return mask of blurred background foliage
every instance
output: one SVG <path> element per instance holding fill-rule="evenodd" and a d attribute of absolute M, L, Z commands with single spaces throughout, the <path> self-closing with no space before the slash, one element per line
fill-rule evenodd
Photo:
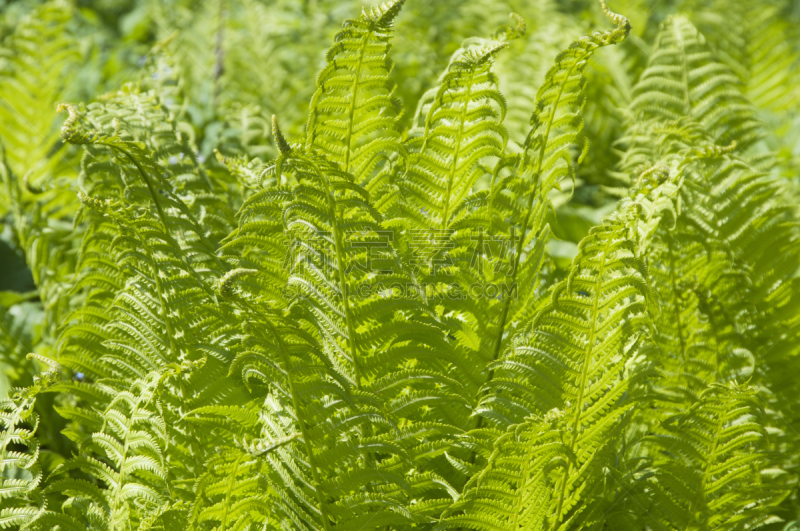
<path fill-rule="evenodd" d="M 24 355 L 32 350 L 46 356 L 54 347 L 57 317 L 67 309 L 49 306 L 41 301 L 66 300 L 49 292 L 68 284 L 58 281 L 73 270 L 79 238 L 74 238 L 79 150 L 63 145 L 58 132 L 64 118 L 56 113 L 55 104 L 64 101 L 92 101 L 146 75 L 150 84 L 179 82 L 180 98 L 164 100 L 185 120 L 201 159 L 212 159 L 216 150 L 228 157 L 240 154 L 244 149 L 265 159 L 276 154 L 269 135 L 269 116 L 278 115 L 289 138 L 303 137 L 308 104 L 327 49 L 342 20 L 354 17 L 369 0 L 61 0 L 55 1 L 0 0 L 0 138 L 8 168 L 26 184 L 18 190 L 6 186 L 0 195 L 0 397 L 11 386 L 28 386 L 38 369 Z M 688 15 L 722 59 L 733 68 L 770 131 L 759 149 L 779 154 L 772 171 L 788 180 L 797 180 L 800 167 L 800 0 L 609 0 L 610 8 L 629 17 L 634 30 L 622 45 L 600 49 L 587 70 L 588 91 L 584 109 L 585 131 L 589 147 L 573 186 L 554 199 L 552 258 L 565 268 L 576 252 L 576 243 L 612 209 L 630 181 L 619 169 L 619 146 L 634 85 L 644 67 L 660 22 L 675 12 Z M 505 122 L 513 141 L 523 142 L 536 92 L 554 56 L 576 36 L 607 24 L 596 0 L 410 0 L 397 21 L 393 43 L 394 73 L 407 125 L 414 116 L 416 101 L 431 88 L 465 38 L 491 35 L 514 22 L 508 14 L 517 12 L 527 24 L 527 35 L 514 41 L 495 67 L 510 110 Z M 40 436 L 44 457 L 64 455 L 61 420 L 45 397 L 36 403 L 43 422 Z"/>

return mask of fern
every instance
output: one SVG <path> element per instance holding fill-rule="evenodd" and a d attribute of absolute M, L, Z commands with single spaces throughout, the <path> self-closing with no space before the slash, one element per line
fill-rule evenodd
<path fill-rule="evenodd" d="M 403 380 L 416 381 L 425 374 L 412 370 L 396 373 L 411 358 L 434 350 L 425 343 L 444 347 L 441 331 L 418 303 L 391 292 L 413 287 L 413 280 L 404 274 L 391 250 L 391 236 L 381 230 L 377 214 L 365 201 L 366 193 L 345 174 L 320 157 L 303 153 L 300 147 L 287 145 L 276 126 L 276 139 L 283 152 L 274 168 L 293 173 L 292 181 L 298 183 L 291 192 L 269 188 L 251 197 L 241 212 L 243 223 L 228 247 L 241 248 L 253 240 L 280 242 L 284 228 L 292 234 L 288 268 L 285 272 L 266 255 L 266 262 L 239 262 L 254 266 L 249 274 L 265 271 L 275 275 L 266 285 L 285 286 L 284 294 L 272 288 L 260 292 L 253 312 L 264 312 L 287 305 L 286 311 L 310 332 L 313 342 L 306 347 L 314 357 L 293 362 L 295 348 L 274 329 L 258 342 L 272 344 L 283 372 L 289 379 L 286 400 L 298 423 L 309 426 L 294 428 L 272 419 L 269 435 L 274 441 L 289 436 L 287 429 L 302 433 L 311 470 L 308 482 L 319 490 L 321 478 L 337 476 L 333 471 L 321 474 L 337 462 L 326 455 L 330 452 L 343 452 L 335 446 L 328 450 L 316 449 L 318 442 L 331 437 L 335 440 L 352 436 L 337 432 L 340 428 L 357 429 L 361 436 L 388 451 L 391 447 L 386 430 L 397 422 L 391 417 L 381 420 L 387 414 L 436 397 L 396 395 Z M 336 502 L 319 500 L 314 511 L 320 511 L 323 529 L 335 518 L 339 525 L 386 525 L 369 506 L 377 502 L 370 499 Z M 349 480 L 367 482 L 368 489 L 376 474 L 386 466 L 381 483 L 398 474 L 391 469 L 403 470 L 403 460 L 388 457 L 378 463 L 370 452 L 358 458 L 367 467 Z M 325 428 L 323 418 L 335 413 L 316 409 L 313 398 L 319 391 L 341 395 L 340 404 L 331 404 L 342 427 Z M 247 218 L 262 218 L 268 211 L 279 212 L 282 223 L 249 222 Z M 244 371 L 263 372 L 269 362 L 257 361 L 263 354 L 246 363 Z M 344 502 L 358 519 L 351 522 L 334 512 Z M 388 273 L 372 275 L 363 270 L 368 264 Z M 353 503 L 364 504 L 367 515 L 359 516 Z M 269 300 L 269 295 L 277 297 L 288 293 L 289 301 Z M 313 499 L 312 495 L 291 491 L 299 499 Z M 404 326 L 392 321 L 401 319 L 410 321 Z M 313 520 L 310 515 L 300 514 L 297 518 Z M 318 415 L 326 415 L 317 422 L 311 421 Z M 299 509 L 285 508 L 289 515 Z"/>
<path fill-rule="evenodd" d="M 730 66 L 742 81 L 745 95 L 755 106 L 772 112 L 797 108 L 797 95 L 788 90 L 796 73 L 796 53 L 790 46 L 792 31 L 790 24 L 781 19 L 779 5 L 756 6 L 744 4 L 736 7 L 728 16 L 733 18 L 725 21 L 713 11 L 713 3 L 707 6 L 698 6 L 697 27 L 715 43 L 721 60 Z M 725 25 L 731 22 L 744 30 L 739 36 L 725 30 Z"/>
<path fill-rule="evenodd" d="M 465 211 L 465 203 L 476 182 L 486 171 L 480 164 L 483 159 L 502 156 L 507 138 L 507 134 L 501 124 L 505 110 L 505 102 L 499 94 L 496 77 L 490 71 L 495 55 L 504 47 L 503 43 L 489 43 L 484 46 L 461 50 L 450 64 L 430 102 L 424 96 L 418 111 L 419 135 L 408 148 L 413 152 L 402 182 L 404 200 L 410 204 L 403 209 L 403 216 L 411 219 L 417 228 L 449 231 L 458 221 L 457 214 Z"/>
<path fill-rule="evenodd" d="M 76 240 L 71 237 L 71 221 L 74 214 L 74 155 L 65 149 L 59 138 L 55 104 L 68 93 L 68 81 L 75 70 L 81 56 L 67 26 L 73 10 L 67 3 L 55 2 L 42 6 L 21 20 L 14 33 L 7 38 L 3 49 L 2 88 L 0 92 L 0 163 L 2 167 L 3 190 L 0 194 L 0 212 L 13 212 L 15 237 L 26 254 L 42 299 L 47 301 L 47 324 L 53 331 L 63 314 L 70 309 L 63 292 L 75 268 Z"/>
<path fill-rule="evenodd" d="M 153 398 L 153 381 L 138 381 L 133 384 L 131 391 L 115 392 L 107 388 L 107 394 L 116 394 L 102 413 L 103 422 L 100 427 L 84 422 L 85 429 L 98 429 L 81 442 L 81 456 L 74 458 L 54 471 L 54 477 L 74 469 L 82 470 L 108 485 L 107 489 L 101 490 L 95 485 L 76 479 L 55 480 L 48 486 L 49 490 L 61 492 L 68 496 L 65 505 L 82 506 L 91 524 L 111 529 L 119 529 L 137 520 L 130 505 L 143 505 L 139 510 L 145 514 L 152 510 L 152 506 L 162 504 L 166 476 L 163 449 L 166 437 L 164 420 L 155 412 L 148 410 L 147 406 Z"/>
<path fill-rule="evenodd" d="M 693 407 L 685 413 L 671 418 L 665 425 L 667 434 L 653 438 L 661 454 L 654 458 L 658 464 L 652 488 L 661 495 L 661 502 L 653 505 L 666 529 L 726 529 L 751 528 L 765 525 L 775 518 L 769 515 L 769 508 L 785 494 L 763 478 L 771 457 L 764 447 L 765 434 L 762 427 L 757 421 L 759 408 L 753 389 L 738 387 L 713 386 L 705 391 Z M 742 489 L 739 482 L 743 482 L 748 486 Z"/>
<path fill-rule="evenodd" d="M 34 380 L 33 385 L 27 388 L 12 388 L 12 398 L 3 399 L 0 403 L 0 417 L 4 431 L 0 435 L 0 470 L 3 474 L 0 478 L 0 500 L 3 504 L 0 514 L 0 528 L 28 527 L 39 521 L 45 522 L 50 519 L 46 499 L 42 492 L 43 470 L 39 462 L 40 444 L 34 433 L 39 425 L 39 417 L 33 410 L 37 394 L 51 386 L 61 378 L 61 366 L 54 361 L 35 354 L 28 354 L 28 359 L 37 359 L 49 368 Z"/>
<path fill-rule="evenodd" d="M 630 29 L 627 19 L 613 13 L 601 2 L 605 12 L 618 25 L 614 30 L 595 34 L 577 41 L 556 57 L 555 65 L 549 72 L 537 95 L 536 108 L 531 119 L 532 128 L 523 145 L 523 152 L 517 159 L 509 176 L 493 186 L 489 199 L 491 206 L 488 212 L 490 228 L 498 222 L 502 228 L 508 218 L 522 221 L 503 228 L 506 235 L 515 237 L 508 258 L 508 283 L 522 286 L 517 298 L 505 297 L 496 317 L 485 319 L 498 325 L 487 333 L 489 344 L 480 350 L 491 352 L 491 360 L 497 360 L 503 350 L 503 342 L 508 323 L 524 321 L 529 317 L 540 263 L 538 259 L 548 238 L 549 229 L 545 222 L 547 207 L 546 198 L 563 177 L 574 177 L 570 147 L 578 143 L 581 121 L 575 105 L 580 106 L 583 83 L 582 73 L 589 59 L 598 48 L 619 42 L 626 37 Z M 490 370 L 487 380 L 491 381 L 494 373 Z M 523 263 L 522 256 L 528 257 Z"/>
<path fill-rule="evenodd" d="M 447 518 L 439 527 L 444 529 L 451 528 L 516 530 L 521 529 L 544 529 L 554 492 L 551 475 L 574 458 L 566 447 L 564 440 L 563 412 L 554 409 L 542 419 L 532 419 L 511 429 L 496 440 L 486 468 L 473 478 L 473 486 L 466 491 L 456 507 L 464 513 Z"/>
<path fill-rule="evenodd" d="M 665 23 L 658 37 L 655 50 L 633 93 L 632 106 L 636 120 L 674 120 L 684 117 L 700 123 L 719 145 L 727 145 L 734 141 L 744 150 L 758 140 L 760 135 L 757 122 L 754 118 L 751 105 L 741 92 L 739 80 L 731 70 L 717 59 L 705 39 L 689 21 L 682 17 L 673 17 Z M 639 153 L 635 145 L 630 148 L 628 156 Z"/>
<path fill-rule="evenodd" d="M 0 290 L 0 412 L 0 527 L 9 529 L 370 530 L 443 529 L 577 531 L 591 530 L 793 529 L 797 514 L 798 443 L 798 226 L 792 188 L 791 125 L 796 52 L 787 2 L 731 7 L 731 30 L 717 1 L 620 0 L 615 15 L 604 2 L 389 1 L 369 7 L 334 31 L 353 5 L 333 0 L 189 4 L 181 0 L 124 5 L 109 1 L 72 7 L 55 0 L 17 3 L 0 9 L 2 97 L 2 247 L 24 255 L 37 291 L 18 294 L 8 282 Z M 65 112 L 59 141 L 54 111 Z M 610 25 L 579 38 L 582 27 Z"/>
<path fill-rule="evenodd" d="M 358 183 L 363 184 L 369 180 L 375 167 L 380 161 L 378 154 L 384 151 L 395 154 L 399 148 L 396 138 L 399 105 L 393 97 L 394 85 L 388 75 L 393 66 L 387 57 L 392 22 L 402 7 L 404 0 L 392 0 L 370 10 L 365 10 L 360 19 L 347 21 L 335 38 L 336 44 L 327 52 L 327 65 L 318 76 L 317 88 L 310 105 L 306 145 L 320 150 L 343 171 L 354 175 Z"/>
<path fill-rule="evenodd" d="M 502 418 L 497 424 L 511 425 L 504 439 L 514 433 L 516 451 L 532 452 L 529 460 L 540 461 L 537 482 L 544 498 L 540 501 L 544 506 L 539 515 L 523 515 L 531 479 L 523 466 L 521 477 L 512 472 L 513 482 L 484 480 L 482 474 L 497 478 L 490 460 L 487 471 L 478 476 L 474 497 L 515 508 L 506 524 L 504 519 L 472 527 L 476 529 L 520 529 L 525 518 L 537 518 L 540 529 L 566 529 L 576 525 L 590 524 L 600 518 L 603 496 L 596 489 L 602 487 L 603 467 L 609 466 L 609 454 L 614 450 L 609 444 L 630 419 L 637 382 L 646 373 L 647 365 L 638 347 L 652 324 L 648 308 L 650 295 L 646 268 L 639 258 L 663 211 L 671 212 L 677 187 L 671 182 L 650 184 L 644 175 L 645 186 L 656 186 L 646 199 L 640 196 L 621 207 L 617 214 L 592 231 L 582 242 L 569 277 L 554 288 L 550 301 L 533 320 L 531 336 L 494 365 L 498 375 L 491 383 L 488 404 L 491 415 Z M 535 423 L 528 427 L 518 423 L 530 415 L 559 420 L 552 435 L 541 424 Z M 476 514 L 465 513 L 470 520 L 496 513 L 478 501 Z M 538 432 L 550 444 L 527 438 Z M 520 430 L 531 434 L 520 440 Z M 641 214 L 645 223 L 638 225 Z"/>

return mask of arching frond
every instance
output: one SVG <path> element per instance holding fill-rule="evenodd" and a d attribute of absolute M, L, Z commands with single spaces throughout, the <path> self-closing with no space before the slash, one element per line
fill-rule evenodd
<path fill-rule="evenodd" d="M 612 12 L 602 3 L 605 12 L 616 25 L 615 29 L 583 37 L 557 56 L 555 61 L 538 92 L 536 107 L 531 119 L 531 129 L 523 145 L 523 153 L 499 165 L 496 174 L 506 166 L 512 166 L 511 174 L 492 183 L 488 199 L 487 223 L 493 235 L 507 239 L 507 251 L 504 256 L 505 267 L 499 267 L 505 275 L 504 282 L 518 290 L 513 297 L 507 296 L 498 301 L 487 301 L 495 307 L 483 320 L 491 326 L 482 337 L 481 351 L 488 354 L 488 361 L 498 360 L 510 335 L 508 331 L 512 323 L 525 323 L 536 308 L 533 298 L 537 292 L 537 278 L 541 267 L 545 246 L 549 237 L 549 228 L 545 221 L 550 193 L 564 177 L 574 176 L 571 149 L 578 145 L 582 120 L 580 116 L 584 81 L 583 73 L 593 53 L 601 47 L 618 43 L 628 35 L 630 28 L 629 20 Z M 493 380 L 494 372 L 490 369 L 487 380 Z"/>
<path fill-rule="evenodd" d="M 559 417 L 558 454 L 550 446 L 532 442 L 528 450 L 544 461 L 539 465 L 544 489 L 551 489 L 544 501 L 546 507 L 539 515 L 541 529 L 571 529 L 603 520 L 602 468 L 609 465 L 614 449 L 613 442 L 630 419 L 639 380 L 649 367 L 639 347 L 652 328 L 651 299 L 646 265 L 640 259 L 663 215 L 672 211 L 680 183 L 681 173 L 677 172 L 661 182 L 656 174 L 644 174 L 640 189 L 600 226 L 593 228 L 581 243 L 569 277 L 554 287 L 550 301 L 533 321 L 531 333 L 519 341 L 517 346 L 493 366 L 496 376 L 488 385 L 482 414 L 502 425 L 516 424 L 531 415 L 546 415 Z M 505 505 L 514 504 L 514 521 L 521 516 L 522 493 L 528 481 L 515 475 L 512 484 L 490 485 L 491 498 Z M 559 466 L 549 470 L 545 460 L 561 459 Z M 509 428 L 506 438 L 522 429 L 517 426 Z M 519 529 L 519 522 L 508 529 Z M 533 431 L 543 429 L 534 424 Z"/>
<path fill-rule="evenodd" d="M 327 53 L 327 64 L 317 77 L 317 90 L 311 101 L 307 129 L 306 147 L 319 149 L 331 162 L 336 163 L 342 171 L 353 175 L 357 183 L 363 184 L 369 181 L 376 166 L 386 157 L 400 151 L 397 119 L 402 107 L 394 97 L 394 83 L 389 77 L 393 64 L 387 56 L 393 21 L 406 0 L 392 0 L 370 9 L 364 9 L 361 18 L 345 22 L 344 27 L 335 37 L 335 43 Z"/>
<path fill-rule="evenodd" d="M 730 68 L 717 58 L 710 46 L 688 19 L 675 15 L 665 22 L 657 38 L 654 51 L 645 70 L 634 89 L 630 112 L 632 120 L 641 126 L 649 120 L 666 121 L 687 118 L 702 125 L 718 145 L 727 145 L 734 141 L 744 150 L 760 138 L 759 124 L 754 115 L 752 105 L 743 95 L 741 82 Z M 637 157 L 640 149 L 647 150 L 647 138 L 637 138 L 634 130 L 627 158 Z M 636 158 L 628 166 L 647 161 Z"/>
<path fill-rule="evenodd" d="M 418 114 L 415 138 L 409 142 L 408 148 L 411 153 L 400 186 L 401 201 L 408 202 L 401 207 L 414 228 L 452 231 L 458 213 L 465 215 L 465 203 L 477 180 L 486 175 L 486 169 L 481 162 L 502 156 L 507 140 L 507 133 L 501 124 L 505 110 L 505 102 L 498 90 L 496 77 L 491 71 L 495 56 L 506 45 L 500 41 L 464 47 L 457 52 L 441 79 L 438 88 L 430 92 L 430 101 L 422 99 Z"/>

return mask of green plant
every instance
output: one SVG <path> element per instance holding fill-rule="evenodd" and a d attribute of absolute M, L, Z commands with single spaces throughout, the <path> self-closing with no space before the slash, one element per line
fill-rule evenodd
<path fill-rule="evenodd" d="M 0 529 L 254 529 L 693 530 L 791 529 L 797 515 L 798 387 L 800 225 L 790 180 L 793 163 L 775 114 L 798 103 L 773 80 L 794 77 L 797 48 L 785 43 L 774 57 L 726 38 L 715 6 L 691 1 L 707 37 L 684 15 L 668 15 L 655 34 L 631 34 L 631 23 L 600 1 L 579 9 L 591 21 L 613 26 L 564 45 L 548 70 L 512 55 L 559 44 L 548 32 L 581 24 L 544 0 L 518 10 L 547 14 L 547 24 L 515 14 L 506 26 L 484 27 L 469 16 L 491 10 L 479 0 L 457 11 L 448 3 L 419 7 L 442 27 L 456 12 L 477 33 L 458 48 L 437 40 L 419 55 L 453 51 L 443 73 L 424 92 L 407 78 L 414 62 L 393 63 L 392 40 L 406 0 L 391 0 L 364 10 L 337 33 L 312 90 L 250 66 L 259 60 L 299 78 L 315 53 L 298 52 L 298 66 L 279 44 L 318 25 L 335 2 L 278 2 L 286 27 L 251 23 L 270 17 L 259 2 L 221 3 L 181 18 L 183 3 L 151 13 L 157 27 L 187 24 L 189 33 L 160 35 L 136 80 L 87 104 L 60 104 L 82 67 L 75 44 L 85 29 L 69 4 L 54 1 L 36 9 L 4 44 L 9 60 L 2 96 L 2 208 L 15 244 L 35 275 L 36 294 L 0 291 L 0 362 L 7 366 L 8 397 L 0 401 Z M 743 10 L 739 20 L 749 33 L 781 41 L 789 29 Z M 527 126 L 518 119 L 524 96 L 537 74 L 541 80 Z M 653 50 L 625 49 L 626 39 L 652 38 Z M 15 115 L 14 101 L 40 102 L 43 109 Z M 302 128 L 297 94 L 310 96 L 307 124 Z M 209 56 L 220 68 L 209 79 L 201 73 Z M 404 102 L 419 94 L 416 112 L 404 115 Z M 66 114 L 59 136 L 50 108 Z M 276 49 L 248 48 L 249 36 Z M 98 3 L 96 17 L 120 8 Z M 243 32 L 226 40 L 227 21 Z M 130 52 L 123 39 L 113 54 Z M 635 13 L 648 3 L 626 2 Z"/>

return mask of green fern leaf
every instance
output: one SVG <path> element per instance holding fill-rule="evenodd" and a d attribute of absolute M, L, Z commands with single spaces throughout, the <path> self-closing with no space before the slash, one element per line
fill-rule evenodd
<path fill-rule="evenodd" d="M 759 407 L 753 388 L 715 385 L 709 388 L 689 411 L 671 418 L 665 424 L 666 434 L 652 438 L 661 452 L 657 457 L 653 487 L 662 498 L 653 508 L 660 515 L 662 524 L 668 529 L 698 530 L 703 529 L 737 529 L 758 527 L 770 522 L 769 508 L 780 501 L 785 494 L 781 488 L 771 485 L 760 476 L 769 463 L 768 453 L 764 448 L 764 434 L 762 425 L 757 422 Z"/>
<path fill-rule="evenodd" d="M 519 339 L 519 345 L 492 366 L 497 375 L 487 386 L 481 412 L 500 425 L 516 424 L 528 416 L 556 412 L 563 417 L 563 454 L 571 457 L 548 480 L 552 492 L 544 516 L 544 529 L 558 530 L 590 525 L 602 518 L 601 469 L 607 465 L 614 449 L 611 442 L 630 420 L 640 379 L 648 372 L 648 363 L 643 359 L 640 345 L 652 328 L 651 297 L 646 266 L 640 257 L 665 213 L 671 212 L 679 189 L 680 171 L 664 182 L 643 176 L 642 193 L 636 190 L 614 215 L 592 230 L 581 243 L 569 277 L 554 287 L 551 300 L 534 320 L 530 337 Z M 505 503 L 510 503 L 520 493 L 504 489 Z"/>
<path fill-rule="evenodd" d="M 336 35 L 334 45 L 327 53 L 327 64 L 317 77 L 317 90 L 311 101 L 307 129 L 306 147 L 318 149 L 328 159 L 339 166 L 343 172 L 353 174 L 357 183 L 365 183 L 369 181 L 376 166 L 386 154 L 400 152 L 397 121 L 401 110 L 400 104 L 394 99 L 394 82 L 388 77 L 393 65 L 387 56 L 392 23 L 406 0 L 392 0 L 374 8 L 364 10 L 360 19 L 345 22 L 344 29 Z"/>
<path fill-rule="evenodd" d="M 640 125 L 650 120 L 671 121 L 686 118 L 703 126 L 717 145 L 727 145 L 734 141 L 744 150 L 760 138 L 759 124 L 754 116 L 752 106 L 743 95 L 741 82 L 725 64 L 718 60 L 704 38 L 686 18 L 677 16 L 665 22 L 657 38 L 656 49 L 634 90 L 630 111 L 633 119 Z M 628 154 L 628 168 L 647 160 L 636 158 L 640 149 L 648 150 L 645 138 L 638 140 L 634 131 Z"/>
<path fill-rule="evenodd" d="M 418 228 L 445 231 L 451 229 L 458 213 L 477 180 L 486 173 L 480 162 L 486 158 L 502 156 L 507 138 L 507 134 L 501 124 L 505 109 L 505 103 L 497 88 L 497 80 L 490 70 L 496 54 L 507 45 L 503 43 L 490 43 L 480 47 L 464 48 L 454 57 L 430 102 L 420 106 L 418 113 L 423 122 L 419 129 L 420 136 L 409 143 L 410 159 L 401 185 L 403 198 L 409 203 L 404 209 L 404 213 Z"/>

